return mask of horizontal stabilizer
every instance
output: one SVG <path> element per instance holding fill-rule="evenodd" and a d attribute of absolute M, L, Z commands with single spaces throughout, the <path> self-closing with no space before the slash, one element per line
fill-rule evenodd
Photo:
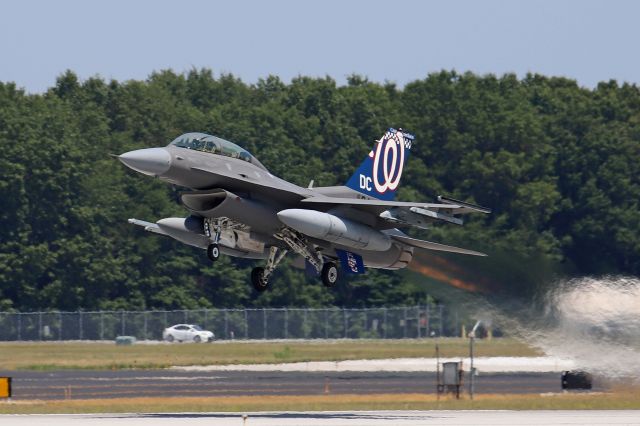
<path fill-rule="evenodd" d="M 486 254 L 479 252 L 462 248 L 421 240 L 402 235 L 393 235 L 390 237 L 404 244 L 417 248 L 438 251 L 450 252 L 463 254 L 477 256 L 487 256 Z"/>

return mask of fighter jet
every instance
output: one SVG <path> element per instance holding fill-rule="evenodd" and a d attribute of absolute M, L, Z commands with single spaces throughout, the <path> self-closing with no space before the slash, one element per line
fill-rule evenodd
<path fill-rule="evenodd" d="M 140 149 L 119 155 L 119 160 L 131 169 L 186 189 L 180 195 L 180 202 L 189 213 L 187 217 L 161 219 L 154 223 L 131 218 L 130 223 L 141 226 L 147 231 L 167 236 L 186 244 L 206 250 L 209 259 L 215 263 L 221 254 L 249 259 L 266 259 L 264 266 L 255 267 L 250 275 L 253 286 L 259 292 L 266 290 L 272 274 L 287 253 L 292 252 L 305 260 L 308 268 L 320 277 L 326 288 L 335 285 L 341 272 L 363 274 L 367 268 L 396 269 L 404 268 L 411 262 L 414 250 L 421 249 L 451 252 L 479 256 L 485 254 L 470 250 L 412 238 L 398 229 L 407 227 L 428 228 L 434 221 L 463 225 L 462 215 L 473 212 L 490 213 L 489 209 L 443 196 L 435 203 L 393 201 L 414 142 L 415 136 L 400 129 L 389 128 L 375 144 L 360 166 L 344 186 L 314 187 L 312 180 L 306 189 L 276 177 L 250 153 L 236 144 L 215 136 L 202 133 L 189 133 L 179 136 L 166 147 Z"/>

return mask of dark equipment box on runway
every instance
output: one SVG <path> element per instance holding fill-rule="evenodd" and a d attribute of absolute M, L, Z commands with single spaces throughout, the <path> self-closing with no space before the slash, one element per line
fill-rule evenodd
<path fill-rule="evenodd" d="M 592 377 L 589 373 L 582 371 L 565 371 L 562 373 L 561 384 L 563 390 L 592 390 Z"/>

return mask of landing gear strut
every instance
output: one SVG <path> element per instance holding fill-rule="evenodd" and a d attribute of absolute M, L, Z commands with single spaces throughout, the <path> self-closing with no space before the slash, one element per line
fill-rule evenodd
<path fill-rule="evenodd" d="M 216 220 L 213 224 L 211 219 L 205 219 L 204 224 L 204 228 L 205 234 L 209 237 L 210 243 L 207 248 L 207 255 L 210 260 L 214 262 L 218 260 L 220 255 L 219 242 L 222 228 L 220 222 Z"/>
<path fill-rule="evenodd" d="M 282 259 L 284 258 L 288 251 L 288 250 L 272 246 L 270 249 L 269 256 L 267 260 L 267 264 L 265 268 L 261 267 L 257 267 L 252 270 L 251 277 L 252 283 L 257 292 L 264 292 L 268 286 L 268 279 Z"/>
<path fill-rule="evenodd" d="M 333 287 L 336 283 L 339 277 L 337 265 L 333 262 L 324 262 L 323 256 L 319 250 L 314 250 L 312 245 L 308 243 L 304 236 L 288 228 L 284 228 L 273 236 L 285 243 L 288 249 L 303 257 L 307 261 L 314 266 L 317 272 L 321 275 L 322 281 L 325 287 Z M 258 267 L 253 269 L 251 275 L 251 280 L 254 287 L 259 293 L 267 289 L 269 277 L 289 250 L 273 246 L 271 246 L 267 261 L 266 268 Z"/>

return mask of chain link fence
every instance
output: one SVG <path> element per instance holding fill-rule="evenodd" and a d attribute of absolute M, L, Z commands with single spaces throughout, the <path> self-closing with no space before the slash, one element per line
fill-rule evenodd
<path fill-rule="evenodd" d="M 163 329 L 176 324 L 196 324 L 214 333 L 216 339 L 304 339 L 371 338 L 394 339 L 459 335 L 460 328 L 457 313 L 451 315 L 444 305 L 426 305 L 383 308 L 350 309 L 328 308 L 209 309 L 168 311 L 125 311 L 0 313 L 0 341 L 112 340 L 119 336 L 134 336 L 140 340 L 161 340 Z"/>

